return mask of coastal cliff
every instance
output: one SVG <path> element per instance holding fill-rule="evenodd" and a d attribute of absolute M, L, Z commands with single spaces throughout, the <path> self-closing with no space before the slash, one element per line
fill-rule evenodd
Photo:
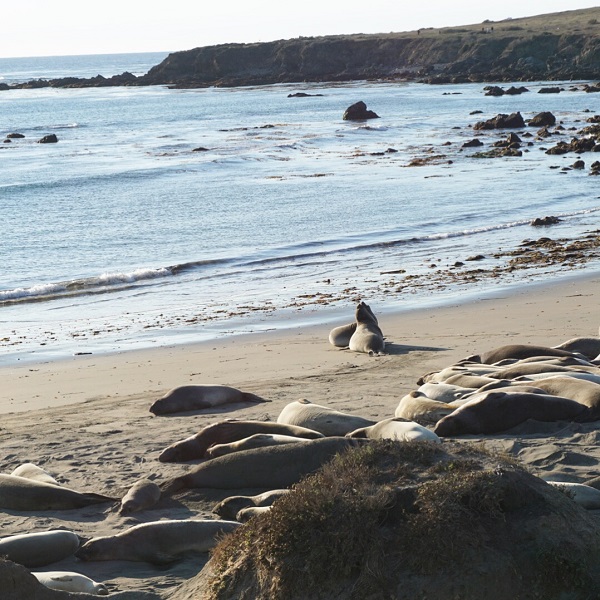
<path fill-rule="evenodd" d="M 183 88 L 214 86 L 236 86 L 280 83 L 394 79 L 420 80 L 432 83 L 585 79 L 600 79 L 600 7 L 494 22 L 490 21 L 466 26 L 438 29 L 429 28 L 411 32 L 379 34 L 363 34 L 299 38 L 261 43 L 207 46 L 173 53 L 143 76 L 137 77 L 127 73 L 109 78 L 39 80 L 12 87 L 77 87 L 127 85 L 165 85 Z"/>
<path fill-rule="evenodd" d="M 370 79 L 422 79 L 433 82 L 458 81 L 496 81 L 580 79 L 600 78 L 600 7 L 528 18 L 443 29 L 430 29 L 404 33 L 315 37 L 250 44 L 229 44 L 199 48 L 171 54 L 141 79 L 146 84 L 165 84 L 181 87 L 248 85 L 293 82 L 344 81 Z"/>

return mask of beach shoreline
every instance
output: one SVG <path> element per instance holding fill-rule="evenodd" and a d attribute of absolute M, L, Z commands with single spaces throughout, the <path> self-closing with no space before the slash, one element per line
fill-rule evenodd
<path fill-rule="evenodd" d="M 351 304 L 345 313 L 339 308 L 332 311 L 329 321 L 318 314 L 285 328 L 266 328 L 262 331 L 229 335 L 219 338 L 159 347 L 98 354 L 83 354 L 64 359 L 32 361 L 0 368 L 6 388 L 5 401 L 0 407 L 0 413 L 45 409 L 111 396 L 117 398 L 144 391 L 155 395 L 177 386 L 193 383 L 216 383 L 240 386 L 259 374 L 262 379 L 276 378 L 285 372 L 290 377 L 325 368 L 334 368 L 342 357 L 358 358 L 356 354 L 334 348 L 327 341 L 329 329 L 354 319 Z M 593 298 L 600 285 L 600 271 L 595 270 L 552 281 L 534 282 L 471 293 L 462 301 L 458 298 L 442 299 L 438 305 L 433 298 L 422 306 L 398 311 L 373 304 L 387 339 L 389 352 L 410 353 L 413 347 L 437 347 L 444 340 L 453 361 L 462 358 L 461 349 L 466 346 L 473 349 L 464 354 L 475 353 L 478 340 L 485 339 L 484 325 L 488 325 L 490 340 L 497 340 L 496 346 L 518 338 L 534 343 L 554 345 L 574 336 L 597 335 L 600 315 L 594 311 Z M 571 313 L 585 304 L 586 309 L 580 316 Z M 502 329 L 510 314 L 510 328 Z M 575 323 L 569 332 L 566 323 Z M 591 306 L 583 303 L 591 298 Z M 558 322 L 562 314 L 564 325 Z"/>

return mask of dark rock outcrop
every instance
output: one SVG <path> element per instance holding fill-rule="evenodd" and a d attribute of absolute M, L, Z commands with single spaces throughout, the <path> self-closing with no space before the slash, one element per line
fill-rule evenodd
<path fill-rule="evenodd" d="M 529 126 L 542 127 L 553 126 L 556 122 L 556 117 L 550 112 L 546 111 L 537 114 L 527 122 Z"/>
<path fill-rule="evenodd" d="M 44 144 L 51 143 L 57 143 L 58 139 L 56 135 L 54 134 L 50 134 L 43 137 L 39 140 L 38 139 L 38 143 Z"/>
<path fill-rule="evenodd" d="M 362 101 L 360 101 L 353 104 L 347 108 L 343 115 L 343 120 L 364 120 L 376 118 L 380 117 L 373 111 L 367 109 L 367 105 Z"/>
<path fill-rule="evenodd" d="M 504 114 L 500 114 L 489 120 L 477 122 L 473 127 L 476 130 L 487 130 L 503 128 L 520 128 L 525 126 L 525 123 L 520 112 L 516 112 L 509 115 Z"/>
<path fill-rule="evenodd" d="M 556 224 L 560 222 L 559 218 L 555 216 L 546 216 L 542 218 L 536 218 L 532 220 L 530 224 L 533 226 L 546 226 Z"/>

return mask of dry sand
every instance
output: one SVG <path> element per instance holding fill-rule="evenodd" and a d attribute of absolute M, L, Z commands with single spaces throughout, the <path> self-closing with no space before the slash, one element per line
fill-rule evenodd
<path fill-rule="evenodd" d="M 464 357 L 509 343 L 555 345 L 575 336 L 598 336 L 600 275 L 596 273 L 553 285 L 529 285 L 516 292 L 445 307 L 391 315 L 372 304 L 388 342 L 388 356 L 372 357 L 332 347 L 327 340 L 329 330 L 339 322 L 297 330 L 233 337 L 215 342 L 102 356 L 78 356 L 68 360 L 1 368 L 3 392 L 0 428 L 0 472 L 9 473 L 22 462 L 33 462 L 55 475 L 58 481 L 74 489 L 120 497 L 138 478 L 147 477 L 159 483 L 190 469 L 190 465 L 162 464 L 156 459 L 163 448 L 198 431 L 203 426 L 226 417 L 276 420 L 284 404 L 302 398 L 376 420 L 392 416 L 401 396 L 418 387 L 416 381 L 422 374 L 443 368 Z M 167 518 L 211 517 L 211 505 L 232 493 L 194 490 L 173 499 L 163 500 L 153 509 L 125 517 L 117 515 L 116 507 L 105 504 L 76 510 L 29 513 L 3 510 L 0 514 L 2 536 L 65 527 L 85 538 L 114 533 L 137 523 Z M 560 424 L 547 424 L 545 432 L 532 434 L 528 429 L 487 438 L 488 445 L 508 450 L 543 477 L 582 482 L 600 474 L 600 424 Z M 111 591 L 154 591 L 164 597 L 200 570 L 205 561 L 191 558 L 161 570 L 147 564 L 121 561 L 84 563 L 70 557 L 44 570 L 76 570 L 107 584 Z M 152 402 L 170 388 L 191 383 L 225 384 L 261 395 L 272 402 L 169 417 L 154 417 L 147 411 Z M 347 322 L 353 321 L 353 307 L 349 305 Z"/>

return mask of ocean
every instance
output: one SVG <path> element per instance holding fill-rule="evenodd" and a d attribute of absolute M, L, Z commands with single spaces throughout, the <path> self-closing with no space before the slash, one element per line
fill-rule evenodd
<path fill-rule="evenodd" d="M 568 140 L 598 108 L 600 95 L 568 90 L 579 82 L 564 82 L 561 94 L 538 94 L 544 82 L 525 83 L 530 92 L 517 96 L 485 97 L 482 84 L 432 86 L 418 83 L 356 82 L 344 84 L 305 84 L 177 90 L 162 86 L 0 91 L 1 136 L 17 132 L 25 136 L 0 145 L 0 197 L 3 231 L 0 243 L 0 365 L 214 339 L 226 335 L 353 318 L 355 301 L 365 299 L 376 314 L 444 303 L 537 280 L 569 276 L 599 267 L 598 263 L 519 270 L 506 277 L 441 282 L 433 273 L 456 271 L 472 254 L 486 257 L 478 266 L 492 266 L 495 253 L 541 237 L 577 238 L 600 228 L 598 177 L 589 177 L 589 166 L 599 154 L 583 153 L 586 169 L 570 170 L 577 155 L 549 156 L 543 151 L 561 139 Z M 0 82 L 11 83 L 39 78 L 145 73 L 167 53 L 0 60 Z M 527 119 L 542 111 L 551 111 L 564 129 L 549 140 L 536 140 L 534 127 L 522 157 L 486 159 L 472 157 L 480 148 L 461 147 L 475 136 L 474 122 L 518 111 Z M 363 122 L 342 121 L 345 108 L 361 99 L 381 117 Z M 532 218 L 555 215 L 561 221 L 550 228 L 533 228 Z M 508 131 L 481 131 L 486 150 Z M 43 136 L 54 133 L 59 141 L 54 144 L 37 144 Z"/>

